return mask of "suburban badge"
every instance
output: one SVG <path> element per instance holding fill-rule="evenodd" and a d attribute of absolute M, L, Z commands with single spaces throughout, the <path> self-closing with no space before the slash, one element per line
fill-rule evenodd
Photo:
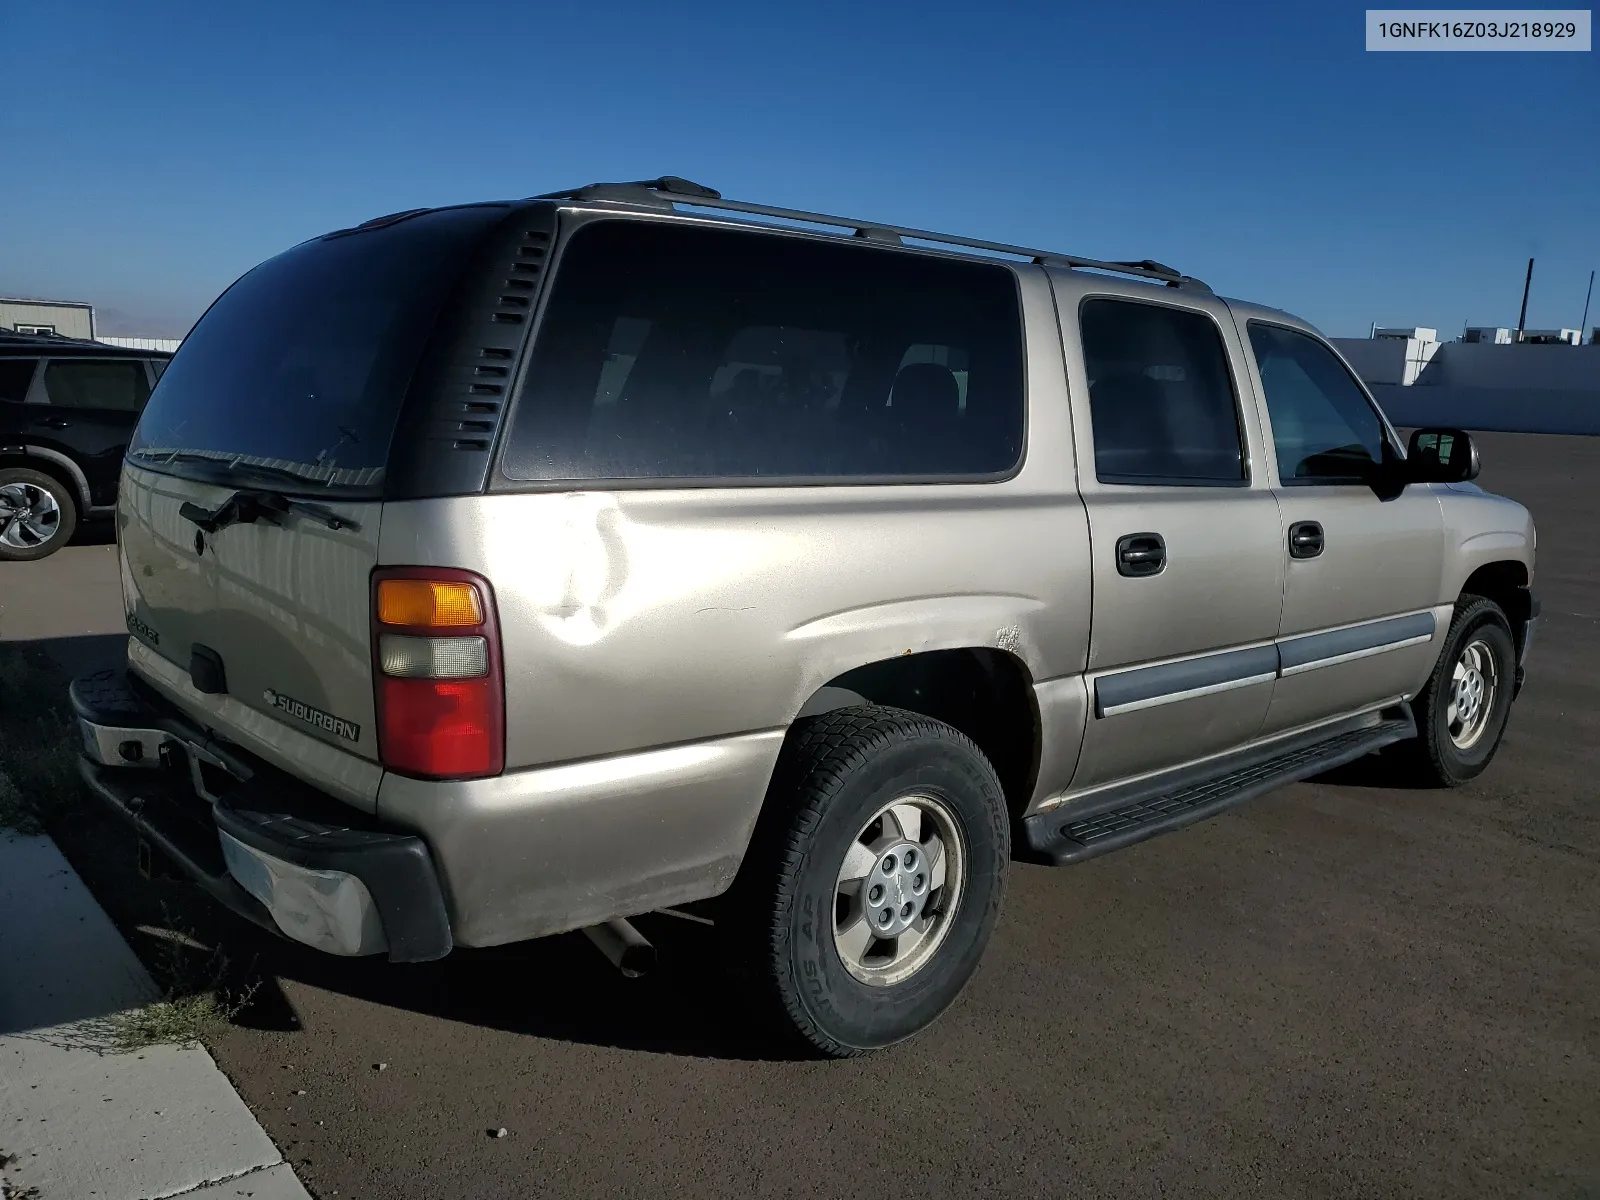
<path fill-rule="evenodd" d="M 297 719 L 352 742 L 359 741 L 360 728 L 357 724 L 335 716 L 269 688 L 263 691 L 263 699 L 267 705 Z"/>

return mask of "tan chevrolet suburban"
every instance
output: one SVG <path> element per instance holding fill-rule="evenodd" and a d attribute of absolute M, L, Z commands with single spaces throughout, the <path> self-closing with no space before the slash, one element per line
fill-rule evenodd
<path fill-rule="evenodd" d="M 1067 865 L 1209 817 L 1243 800 L 1389 746 L 1379 762 L 1447 787 L 1482 772 L 1500 743 L 1534 628 L 1534 528 L 1523 507 L 1479 490 L 1473 439 L 1462 430 L 1419 429 L 1404 447 L 1353 373 L 1315 329 L 1283 312 L 1217 297 L 1202 283 L 1154 262 L 1110 262 L 742 202 L 673 177 L 504 202 L 402 212 L 310 240 L 254 268 L 217 299 L 167 368 L 138 424 L 120 483 L 118 520 L 128 666 L 74 683 L 89 784 L 138 830 L 142 852 L 182 871 L 239 914 L 318 950 L 406 962 L 582 928 L 625 965 L 643 943 L 628 917 L 700 901 L 775 1015 L 824 1054 L 849 1055 L 906 1038 L 946 1010 L 974 970 L 998 916 L 1008 859 Z"/>

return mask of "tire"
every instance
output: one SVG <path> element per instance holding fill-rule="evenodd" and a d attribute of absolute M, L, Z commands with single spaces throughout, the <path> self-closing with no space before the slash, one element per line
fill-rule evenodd
<path fill-rule="evenodd" d="M 921 714 L 885 707 L 856 705 L 819 715 L 794 725 L 777 765 L 755 836 L 731 896 L 735 950 L 778 1022 L 825 1056 L 848 1057 L 898 1042 L 926 1028 L 951 1006 L 975 970 L 1000 911 L 1011 830 L 1001 785 L 990 763 L 967 736 Z M 880 939 L 866 924 L 891 913 L 896 936 Z"/>
<path fill-rule="evenodd" d="M 76 503 L 69 489 L 54 477 L 28 468 L 7 466 L 0 468 L 0 561 L 30 561 L 44 558 L 66 545 L 72 536 L 77 523 Z"/>
<path fill-rule="evenodd" d="M 1514 643 L 1507 616 L 1491 599 L 1467 595 L 1459 601 L 1438 662 L 1413 707 L 1420 735 L 1407 746 L 1410 770 L 1423 786 L 1456 787 L 1479 775 L 1492 760 L 1503 738 L 1513 697 L 1516 666 Z M 1471 677 L 1475 671 L 1481 683 L 1481 692 L 1473 703 Z M 1482 716 L 1469 721 L 1463 719 L 1464 707 Z M 1458 691 L 1458 673 L 1468 690 L 1464 700 Z"/>

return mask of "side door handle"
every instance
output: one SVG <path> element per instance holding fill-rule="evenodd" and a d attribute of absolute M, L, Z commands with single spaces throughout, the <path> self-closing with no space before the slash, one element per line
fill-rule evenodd
<path fill-rule="evenodd" d="M 48 428 L 63 429 L 70 427 L 72 423 L 70 420 L 58 417 L 50 417 L 42 420 L 40 424 Z"/>
<path fill-rule="evenodd" d="M 1159 574 L 1166 564 L 1166 547 L 1161 535 L 1151 532 L 1124 535 L 1116 542 L 1116 563 L 1119 574 L 1130 577 L 1145 577 Z"/>
<path fill-rule="evenodd" d="M 1288 548 L 1290 557 L 1296 559 L 1308 559 L 1322 555 L 1325 543 L 1323 527 L 1317 521 L 1299 521 L 1290 525 L 1288 533 Z"/>

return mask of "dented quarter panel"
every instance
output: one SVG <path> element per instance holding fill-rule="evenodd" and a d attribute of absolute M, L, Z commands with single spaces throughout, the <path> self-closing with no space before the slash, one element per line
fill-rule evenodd
<path fill-rule="evenodd" d="M 803 496 L 743 489 L 520 495 L 390 505 L 379 555 L 386 564 L 454 566 L 480 572 L 493 582 L 504 646 L 509 769 L 788 725 L 812 692 L 842 672 L 866 663 L 929 650 L 1004 644 L 1040 680 L 1081 669 L 1087 630 L 1087 592 L 1081 507 L 1005 485 L 982 490 L 945 487 L 861 489 Z"/>

